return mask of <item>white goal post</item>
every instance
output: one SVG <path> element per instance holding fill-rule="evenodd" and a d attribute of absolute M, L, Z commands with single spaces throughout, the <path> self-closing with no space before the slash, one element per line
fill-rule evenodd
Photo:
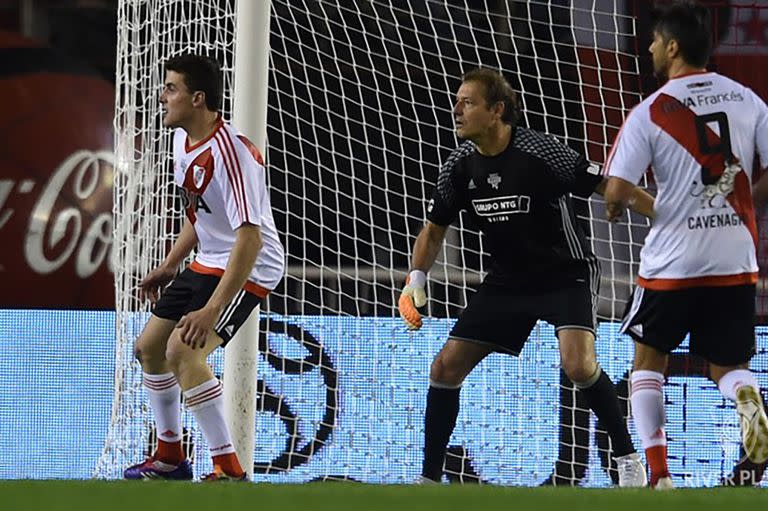
<path fill-rule="evenodd" d="M 260 0 L 255 2 L 238 2 L 236 10 L 235 61 L 234 75 L 235 87 L 233 114 L 233 123 L 262 151 L 266 154 L 269 42 L 271 0 Z M 255 445 L 255 424 L 258 357 L 259 316 L 261 308 L 257 308 L 226 347 L 223 372 L 225 415 L 240 462 L 249 477 L 253 477 L 253 456 Z"/>

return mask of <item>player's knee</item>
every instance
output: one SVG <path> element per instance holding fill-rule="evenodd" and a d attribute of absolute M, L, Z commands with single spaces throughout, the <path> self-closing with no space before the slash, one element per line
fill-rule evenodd
<path fill-rule="evenodd" d="M 562 360 L 562 367 L 568 378 L 573 382 L 577 384 L 582 384 L 592 378 L 598 369 L 597 364 L 593 357 L 589 356 L 571 356 Z"/>
<path fill-rule="evenodd" d="M 181 368 L 190 356 L 190 348 L 185 344 L 176 336 L 172 336 L 168 343 L 166 348 L 165 357 L 172 371 L 175 373 Z"/>
<path fill-rule="evenodd" d="M 439 353 L 435 358 L 432 363 L 430 371 L 430 380 L 437 383 L 445 385 L 460 385 L 466 376 L 463 366 L 455 360 L 441 353 Z"/>
<path fill-rule="evenodd" d="M 157 364 L 163 364 L 165 343 L 158 338 L 150 335 L 142 334 L 137 340 L 134 346 L 134 356 L 141 364 L 143 368 L 152 368 L 157 369 Z"/>
<path fill-rule="evenodd" d="M 141 364 L 142 368 L 152 368 L 159 364 L 163 363 L 162 357 L 157 357 L 158 354 L 154 352 L 150 349 L 148 349 L 137 343 L 133 350 L 134 357 Z"/>

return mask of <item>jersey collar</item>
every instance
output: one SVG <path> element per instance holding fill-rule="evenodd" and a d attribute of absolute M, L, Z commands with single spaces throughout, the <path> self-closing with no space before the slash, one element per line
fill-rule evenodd
<path fill-rule="evenodd" d="M 688 77 L 698 75 L 708 74 L 712 73 L 711 71 L 703 70 L 699 71 L 694 71 L 682 74 L 677 76 L 673 78 L 670 78 L 669 81 Z"/>
<path fill-rule="evenodd" d="M 185 137 L 185 149 L 186 153 L 191 152 L 200 147 L 209 141 L 223 125 L 223 117 L 219 114 L 214 128 L 209 135 L 195 144 L 190 147 L 188 136 Z"/>

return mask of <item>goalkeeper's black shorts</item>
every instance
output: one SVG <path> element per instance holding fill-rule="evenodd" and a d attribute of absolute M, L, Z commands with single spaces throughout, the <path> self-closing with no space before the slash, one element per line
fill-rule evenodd
<path fill-rule="evenodd" d="M 448 338 L 490 345 L 497 352 L 518 355 L 528 339 L 537 320 L 543 320 L 555 326 L 556 331 L 563 329 L 580 329 L 595 333 L 595 310 L 593 306 L 597 297 L 592 294 L 587 278 L 580 282 L 569 283 L 567 288 L 545 290 L 538 292 L 529 290 L 522 292 L 507 286 L 486 282 L 482 284 L 458 319 L 450 333 Z"/>
<path fill-rule="evenodd" d="M 700 356 L 709 362 L 723 366 L 733 366 L 748 362 L 755 353 L 755 284 L 721 287 L 703 287 L 664 291 L 653 290 L 636 287 L 632 298 L 628 304 L 621 331 L 631 336 L 635 341 L 650 346 L 663 353 L 669 353 L 680 346 L 687 334 L 691 333 L 689 352 Z"/>

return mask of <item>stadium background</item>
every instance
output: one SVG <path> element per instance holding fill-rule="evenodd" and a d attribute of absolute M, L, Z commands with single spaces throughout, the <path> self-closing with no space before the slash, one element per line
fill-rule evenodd
<path fill-rule="evenodd" d="M 115 19 L 114 2 L 0 2 L 0 96 L 5 106 L 0 113 L 0 159 L 0 229 L 7 244 L 0 261 L 0 338 L 3 348 L 0 406 L 0 478 L 89 478 L 106 435 L 113 392 L 114 346 L 113 284 L 108 265 L 110 223 Z M 260 476 L 266 480 L 304 481 L 333 470 L 334 450 L 355 444 L 354 430 L 375 431 L 375 437 L 364 440 L 375 455 L 340 470 L 339 476 L 355 479 L 358 468 L 379 465 L 380 481 L 408 481 L 417 469 L 417 460 L 404 460 L 396 475 L 384 462 L 398 457 L 397 449 L 421 442 L 419 430 L 403 426 L 420 423 L 424 397 L 411 391 L 426 388 L 423 370 L 449 328 L 456 309 L 433 319 L 414 345 L 404 332 L 397 332 L 392 303 L 374 302 L 360 319 L 315 316 L 326 311 L 306 305 L 326 303 L 322 296 L 307 296 L 319 287 L 293 282 L 302 289 L 280 289 L 283 299 L 270 302 L 270 313 L 313 334 L 340 375 L 344 373 L 344 339 L 324 339 L 323 330 L 343 331 L 374 340 L 370 353 L 357 353 L 358 370 L 370 375 L 361 382 L 336 382 L 345 402 L 344 412 L 327 434 L 334 441 L 294 470 Z M 476 406 L 464 407 L 455 440 L 467 472 L 494 483 L 513 480 L 515 463 L 535 465 L 528 472 L 541 475 L 520 483 L 538 485 L 552 472 L 552 460 L 557 459 L 558 395 L 536 395 L 536 388 L 512 381 L 519 370 L 511 358 L 494 358 L 487 363 L 491 381 L 468 381 L 467 390 Z M 670 421 L 682 429 L 669 432 L 675 440 L 672 465 L 678 474 L 691 477 L 691 485 L 711 485 L 705 474 L 728 471 L 740 454 L 735 451 L 725 461 L 711 440 L 738 435 L 738 426 L 712 385 L 684 383 L 704 376 L 683 346 L 676 358 L 670 393 L 687 392 L 671 402 L 702 402 L 701 418 L 680 406 L 669 408 Z M 723 5 L 717 12 L 718 36 L 722 43 L 712 67 L 749 85 L 768 98 L 768 79 L 762 62 L 768 52 L 768 4 L 757 1 L 754 7 L 725 7 L 728 2 L 711 2 Z M 578 99 L 594 90 L 570 90 L 578 80 L 559 81 L 558 77 L 575 74 L 576 52 L 559 55 L 560 67 L 540 70 L 544 80 L 518 82 L 532 126 L 562 136 L 575 133 L 586 123 Z M 540 400 L 540 416 L 519 418 L 552 423 L 551 436 L 519 438 L 520 449 L 501 465 L 491 457 L 471 456 L 475 444 L 493 445 L 496 437 L 474 418 L 486 404 L 483 394 L 488 385 L 519 398 Z M 279 214 L 277 224 L 325 242 L 303 252 L 289 252 L 289 265 L 332 258 L 351 265 L 343 258 L 371 250 L 374 239 L 326 236 Z M 611 362 L 607 372 L 618 382 L 625 376 L 631 356 L 631 345 L 616 338 L 615 324 L 602 324 L 598 356 Z M 379 380 L 403 380 L 403 409 L 378 410 L 370 396 Z M 514 77 L 518 68 L 535 65 L 533 55 L 556 51 L 552 42 L 568 35 L 542 27 L 535 52 L 502 66 Z M 651 91 L 658 85 L 651 76 L 646 39 L 635 42 L 642 69 L 636 83 L 624 84 L 633 95 Z M 312 348 L 280 336 L 269 340 L 274 357 L 312 357 Z M 314 373 L 297 384 L 327 392 L 334 373 Z M 287 448 L 283 445 L 259 445 L 257 463 L 278 460 Z M 542 380 L 559 379 L 555 351 L 544 351 Z M 642 3 L 626 2 L 628 11 L 639 18 L 639 34 L 647 33 L 648 19 Z M 320 154 L 317 168 L 353 169 L 330 153 Z M 309 405 L 292 412 L 308 421 L 322 417 L 324 409 Z M 757 368 L 767 369 L 765 333 L 759 329 Z M 271 439 L 280 438 L 287 419 L 273 410 Z M 279 366 L 265 357 L 260 372 L 264 386 Z M 606 474 L 598 469 L 583 475 L 588 484 L 607 484 Z M 275 208 L 282 211 L 289 195 L 279 188 L 272 194 Z M 287 140 L 279 156 L 298 152 L 301 139 Z M 404 247 L 411 243 L 397 231 L 389 233 L 391 246 Z M 764 227 L 761 231 L 761 276 L 767 271 Z M 407 259 L 402 250 L 392 255 L 394 267 L 407 268 Z M 365 223 L 397 226 L 397 219 L 362 218 Z M 763 318 L 768 310 L 763 279 L 758 306 Z M 585 137 L 597 144 L 614 133 L 594 132 Z M 351 215 L 339 215 L 338 232 L 354 229 L 344 223 Z M 15 440 L 20 436 L 36 439 L 33 450 Z M 416 188 L 401 191 L 418 201 L 424 190 Z M 615 79 L 606 58 L 602 80 Z M 567 10 L 549 10 L 540 16 L 565 16 Z M 562 101 L 543 104 L 541 96 L 562 97 Z M 341 303 L 335 308 L 354 311 L 358 304 Z M 616 109 L 610 123 L 617 124 L 623 112 Z M 594 157 L 595 146 L 577 148 Z M 11 459 L 29 468 L 20 474 Z M 297 118 L 312 119 L 311 112 L 297 112 Z M 446 75 L 459 76 L 461 69 L 446 69 Z M 593 453 L 590 467 L 601 467 Z M 307 67 L 307 81 L 312 82 L 312 66 Z M 312 136 L 309 130 L 298 127 L 302 136 Z M 765 372 L 761 373 L 761 384 L 768 387 Z M 341 329 L 331 324 L 352 321 Z M 279 162 L 286 167 L 302 162 Z M 341 209 L 355 206 L 339 202 Z"/>

